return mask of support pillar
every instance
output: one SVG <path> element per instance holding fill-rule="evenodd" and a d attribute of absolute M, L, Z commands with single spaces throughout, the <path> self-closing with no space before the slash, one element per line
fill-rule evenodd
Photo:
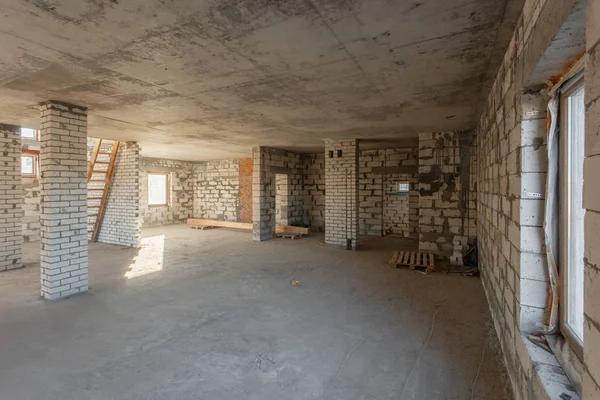
<path fill-rule="evenodd" d="M 358 187 L 358 149 L 358 142 L 355 138 L 347 140 L 325 140 L 325 244 L 344 247 L 348 249 L 356 249 L 358 242 L 359 233 L 358 212 L 359 208 Z"/>
<path fill-rule="evenodd" d="M 40 132 L 41 150 L 40 156 L 41 210 L 40 220 L 41 226 L 40 235 L 41 293 L 44 298 L 51 300 L 62 298 L 88 290 L 88 250 L 87 225 L 87 108 L 55 101 L 49 101 L 41 104 L 41 128 Z"/>
<path fill-rule="evenodd" d="M 12 125 L 0 124 L 0 146 L 1 150 L 0 157 L 0 271 L 22 267 L 22 247 L 23 243 L 22 228 L 22 200 L 23 196 L 21 178 L 21 144 L 20 127 Z"/>
<path fill-rule="evenodd" d="M 275 194 L 274 175 L 270 169 L 270 153 L 268 148 L 260 146 L 253 148 L 253 186 L 252 190 L 253 206 L 253 241 L 261 241 L 268 240 L 274 237 L 276 223 L 275 218 Z"/>

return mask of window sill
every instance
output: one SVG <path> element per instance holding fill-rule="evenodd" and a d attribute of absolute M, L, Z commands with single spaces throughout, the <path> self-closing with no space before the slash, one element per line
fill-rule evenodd
<path fill-rule="evenodd" d="M 553 352 L 562 368 L 579 393 L 581 393 L 582 385 L 583 365 L 580 359 L 564 336 L 560 334 L 553 335 L 547 335 L 546 338 Z"/>
<path fill-rule="evenodd" d="M 555 355 L 539 347 L 529 340 L 526 333 L 522 333 L 521 336 L 527 350 L 531 363 L 529 366 L 532 371 L 532 398 L 537 399 L 546 399 L 550 400 L 557 399 L 581 400 L 576 387 L 568 377 Z"/>

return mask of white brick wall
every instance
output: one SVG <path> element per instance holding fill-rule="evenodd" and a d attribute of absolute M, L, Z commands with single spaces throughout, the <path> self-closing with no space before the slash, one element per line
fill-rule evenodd
<path fill-rule="evenodd" d="M 141 222 L 140 213 L 141 196 L 140 177 L 140 149 L 137 142 L 120 142 L 116 162 L 115 169 L 101 226 L 98 237 L 98 242 L 134 247 L 140 247 Z"/>
<path fill-rule="evenodd" d="M 2 151 L 0 157 L 0 271 L 22 267 L 22 246 L 23 242 L 22 229 L 22 206 L 21 161 L 21 145 L 20 128 L 12 125 L 0 124 L 0 147 Z"/>
<path fill-rule="evenodd" d="M 587 210 L 585 220 L 585 311 L 584 338 L 585 342 L 584 361 L 586 366 L 583 378 L 583 388 L 584 400 L 594 400 L 600 398 L 600 192 L 597 178 L 600 167 L 600 2 L 593 0 L 588 2 L 587 17 L 587 48 L 585 86 L 586 122 L 584 180 L 584 206 Z"/>
<path fill-rule="evenodd" d="M 28 178 L 26 183 L 24 178 L 23 181 L 23 206 L 22 233 L 24 242 L 38 241 L 40 238 L 40 185 L 38 179 Z"/>
<path fill-rule="evenodd" d="M 359 205 L 358 190 L 358 144 L 356 139 L 335 141 L 331 140 L 325 140 L 325 175 L 326 197 L 325 222 L 325 242 L 330 245 L 348 247 L 355 249 L 358 244 L 359 232 L 358 209 Z M 342 150 L 342 156 L 338 157 L 338 150 Z M 333 151 L 333 157 L 329 158 L 329 151 Z"/>
<path fill-rule="evenodd" d="M 303 188 L 302 184 L 303 174 L 302 158 L 300 154 L 273 148 L 260 146 L 253 148 L 253 185 L 252 189 L 253 205 L 253 241 L 268 240 L 274 236 L 276 221 L 276 174 L 286 174 L 288 178 L 288 224 L 293 225 L 303 224 Z"/>
<path fill-rule="evenodd" d="M 85 108 L 58 102 L 51 101 L 41 104 L 41 128 L 40 132 L 41 150 L 40 158 L 41 200 L 41 244 L 40 248 L 41 278 L 41 293 L 44 298 L 51 300 L 60 298 L 88 290 L 88 251 L 87 228 L 87 112 Z"/>
<path fill-rule="evenodd" d="M 238 221 L 239 217 L 239 192 L 240 188 L 239 177 L 239 160 L 218 160 L 198 163 L 194 165 L 194 179 L 193 216 L 197 218 L 230 221 Z"/>
<path fill-rule="evenodd" d="M 476 231 L 476 204 L 475 200 L 476 186 L 472 185 L 475 165 L 476 164 L 475 149 L 472 145 L 474 132 L 445 132 L 441 133 L 420 133 L 419 138 L 419 189 L 420 195 L 419 204 L 419 250 L 432 251 L 436 254 L 449 257 L 451 264 L 463 265 L 462 255 L 468 249 L 468 243 L 475 241 Z"/>
<path fill-rule="evenodd" d="M 184 223 L 186 219 L 193 216 L 194 204 L 194 178 L 193 173 L 194 163 L 175 160 L 148 158 L 145 157 L 141 159 L 141 194 L 142 226 L 152 226 Z M 170 196 L 171 204 L 168 206 L 148 206 L 148 171 L 162 172 L 166 172 L 170 173 L 171 183 L 171 191 Z"/>
<path fill-rule="evenodd" d="M 303 179 L 303 191 L 304 223 L 309 227 L 311 231 L 320 232 L 324 232 L 325 226 L 325 157 L 322 152 L 317 154 L 307 154 L 303 155 L 303 166 L 304 170 Z"/>

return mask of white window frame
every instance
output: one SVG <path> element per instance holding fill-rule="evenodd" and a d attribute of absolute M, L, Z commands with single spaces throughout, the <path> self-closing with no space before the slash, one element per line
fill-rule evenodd
<path fill-rule="evenodd" d="M 24 177 L 36 177 L 37 175 L 37 156 L 33 154 L 23 153 L 21 155 L 21 176 Z M 22 167 L 23 169 L 23 158 L 31 158 L 32 160 L 32 166 L 33 172 L 31 173 L 24 173 Z"/>
<path fill-rule="evenodd" d="M 148 171 L 148 207 L 166 207 L 170 206 L 171 188 L 171 182 L 170 173 L 166 172 L 156 171 Z M 153 175 L 160 175 L 166 177 L 165 181 L 166 181 L 165 189 L 166 193 L 165 197 L 166 201 L 165 203 L 151 203 L 150 196 L 150 177 Z"/>
<path fill-rule="evenodd" d="M 559 205 L 560 261 L 559 267 L 561 292 L 560 299 L 560 330 L 575 353 L 583 360 L 583 340 L 570 325 L 569 302 L 572 298 L 570 292 L 578 289 L 583 297 L 584 287 L 573 288 L 569 278 L 570 269 L 574 267 L 575 260 L 571 250 L 574 237 L 571 233 L 572 229 L 572 222 L 569 204 L 571 200 L 571 188 L 567 179 L 572 173 L 572 157 L 569 123 L 569 97 L 578 91 L 584 88 L 584 79 L 582 73 L 568 81 L 561 90 L 560 107 L 560 159 L 559 163 L 560 197 Z M 583 176 L 581 176 L 581 189 L 583 189 Z M 583 266 L 583 253 L 580 262 Z M 582 317 L 585 310 L 581 309 Z M 584 149 L 581 156 L 584 157 Z M 580 140 L 584 140 L 584 135 Z"/>
<path fill-rule="evenodd" d="M 20 132 L 21 137 L 26 139 L 35 140 L 37 141 L 39 137 L 39 131 L 31 128 L 21 127 Z M 29 131 L 33 131 L 34 133 L 33 137 L 28 136 L 24 136 L 23 131 L 25 129 Z"/>

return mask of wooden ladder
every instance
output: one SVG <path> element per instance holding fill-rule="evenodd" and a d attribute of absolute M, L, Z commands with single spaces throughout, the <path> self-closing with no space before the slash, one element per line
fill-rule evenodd
<path fill-rule="evenodd" d="M 88 205 L 88 237 L 93 241 L 97 241 L 97 239 L 107 202 L 112 179 L 114 174 L 116 158 L 119 146 L 119 142 L 110 140 L 98 139 L 94 139 L 94 143 L 90 159 L 90 164 L 88 170 L 88 193 L 87 197 Z"/>

